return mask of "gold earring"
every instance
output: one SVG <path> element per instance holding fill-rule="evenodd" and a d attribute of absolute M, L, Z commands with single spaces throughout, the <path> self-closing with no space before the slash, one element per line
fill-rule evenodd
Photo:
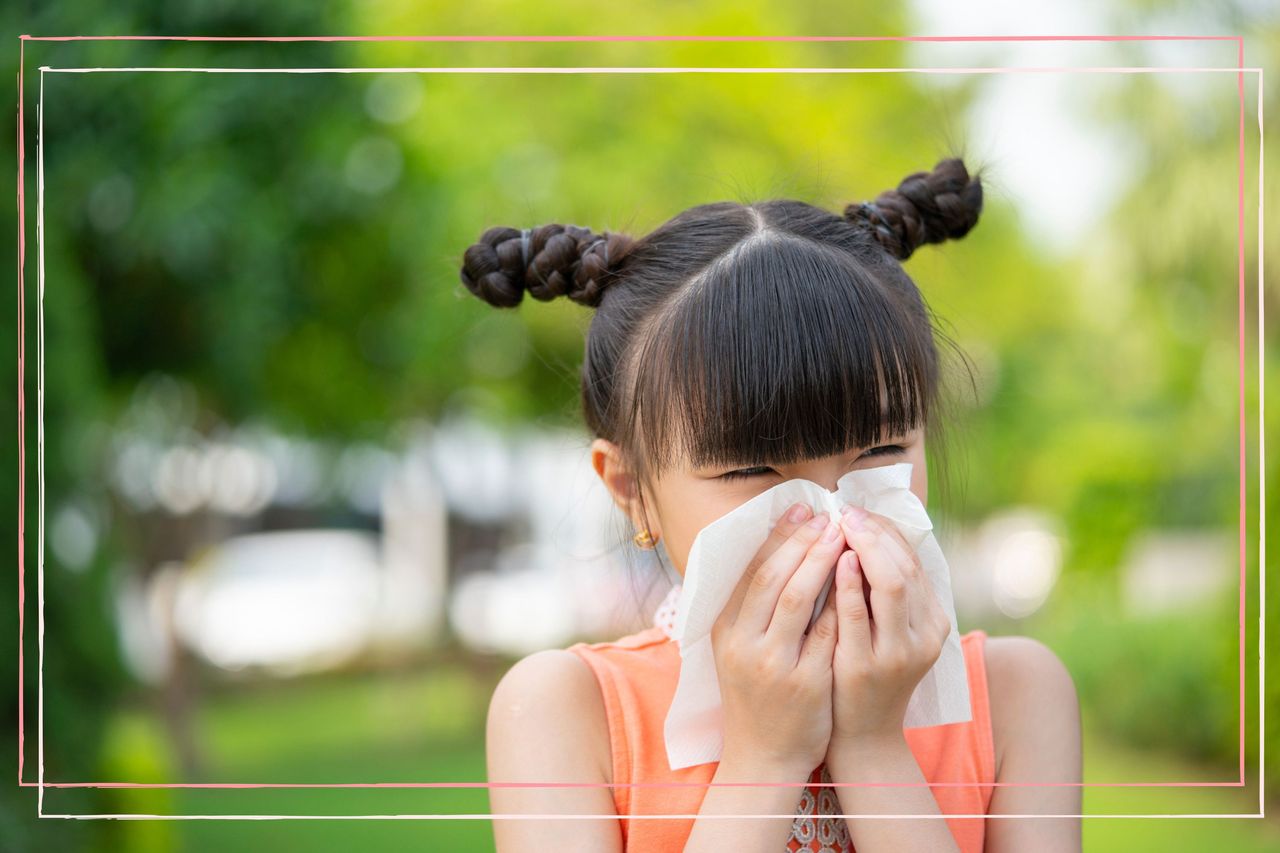
<path fill-rule="evenodd" d="M 649 530 L 646 529 L 635 535 L 633 539 L 637 546 L 646 549 L 651 549 L 655 547 L 655 541 L 652 537 Z"/>

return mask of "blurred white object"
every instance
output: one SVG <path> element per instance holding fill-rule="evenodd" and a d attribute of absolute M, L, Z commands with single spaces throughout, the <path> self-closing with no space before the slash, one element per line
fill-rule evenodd
<path fill-rule="evenodd" d="M 976 527 L 939 535 L 939 540 L 947 555 L 951 569 L 956 610 L 963 622 L 969 619 L 979 620 L 998 613 L 1011 618 L 1025 618 L 1041 608 L 1052 592 L 1062 569 L 1063 537 L 1060 523 L 1051 515 L 1029 507 L 1012 507 L 993 514 Z"/>
<path fill-rule="evenodd" d="M 382 580 L 374 638 L 379 644 L 390 647 L 433 640 L 444 627 L 444 610 L 447 593 L 447 510 L 440 484 L 415 453 L 410 452 L 399 466 L 383 482 L 381 500 L 382 536 Z"/>
<path fill-rule="evenodd" d="M 182 579 L 175 601 L 175 628 L 184 643 L 217 666 L 233 670 L 255 665 L 290 673 L 325 668 L 356 654 L 375 623 L 380 570 L 377 543 L 370 533 L 343 530 L 310 530 L 251 534 L 230 539 L 198 561 Z"/>
<path fill-rule="evenodd" d="M 450 626 L 466 645 L 476 650 L 521 656 L 541 649 L 564 646 L 581 637 L 615 638 L 643 626 L 646 601 L 633 608 L 631 599 L 648 587 L 644 573 L 664 574 L 649 552 L 632 554 L 637 566 L 636 592 L 627 578 L 626 544 L 619 541 L 626 532 L 625 522 L 590 463 L 590 437 L 577 430 L 527 430 L 511 438 L 507 502 L 517 528 L 525 520 L 529 537 L 505 546 L 494 555 L 473 555 L 477 568 L 461 567 L 456 589 L 452 591 L 448 611 Z M 658 576 L 657 594 L 665 593 L 670 583 Z"/>
<path fill-rule="evenodd" d="M 447 418 L 431 431 L 427 449 L 435 473 L 441 484 L 449 507 L 465 518 L 481 523 L 497 521 L 509 516 L 513 508 L 513 488 L 518 489 L 515 466 L 508 441 L 500 431 L 477 418 L 464 414 Z"/>
<path fill-rule="evenodd" d="M 535 546 L 526 545 L 505 552 L 499 559 L 503 564 L 497 571 L 476 571 L 462 577 L 450 600 L 449 615 L 451 626 L 465 644 L 474 650 L 521 655 L 561 644 L 573 627 L 573 592 L 565 588 L 552 567 L 539 558 Z"/>
<path fill-rule="evenodd" d="M 981 553 L 991 572 L 991 600 L 999 611 L 1011 618 L 1025 618 L 1040 608 L 1048 598 L 1060 573 L 1063 551 L 1061 534 L 1053 517 L 1026 506 L 1006 510 L 984 521 L 980 531 Z"/>
<path fill-rule="evenodd" d="M 1223 593 L 1238 576 L 1237 552 L 1233 548 L 1233 535 L 1216 531 L 1155 530 L 1144 533 L 1133 542 L 1121 568 L 1121 584 L 1125 610 L 1129 615 L 1144 615 L 1203 606 L 1206 600 Z"/>
<path fill-rule="evenodd" d="M 998 546 L 993 563 L 993 594 L 996 605 L 1007 615 L 1013 618 L 1024 618 L 1039 609 L 1047 599 L 1057 579 L 1061 565 L 1061 547 L 1057 537 L 1045 531 L 1037 529 L 1024 529 L 1010 532 Z"/>

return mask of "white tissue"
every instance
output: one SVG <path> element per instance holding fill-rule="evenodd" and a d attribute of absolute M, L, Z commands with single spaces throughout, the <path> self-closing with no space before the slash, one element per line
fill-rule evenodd
<path fill-rule="evenodd" d="M 671 770 L 719 760 L 723 749 L 722 710 L 710 632 L 747 566 L 784 512 L 797 501 L 807 502 L 816 512 L 826 511 L 837 519 L 844 504 L 859 506 L 890 519 L 917 552 L 924 571 L 953 625 L 938 659 L 912 692 L 905 714 L 904 729 L 971 721 L 969 689 L 952 596 L 949 568 L 932 531 L 932 524 L 922 504 L 910 489 L 912 462 L 850 471 L 839 479 L 834 493 L 804 478 L 789 480 L 760 494 L 703 528 L 691 546 L 676 611 L 674 633 L 682 659 L 677 688 L 665 721 L 664 734 Z M 834 579 L 834 569 L 815 605 L 814 618 L 818 614 Z"/>

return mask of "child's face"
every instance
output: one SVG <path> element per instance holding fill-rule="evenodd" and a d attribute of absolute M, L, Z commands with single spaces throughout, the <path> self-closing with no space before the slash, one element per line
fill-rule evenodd
<path fill-rule="evenodd" d="M 903 434 L 891 436 L 872 446 L 852 449 L 847 453 L 780 466 L 693 469 L 686 466 L 664 473 L 647 496 L 647 526 L 655 540 L 661 540 L 675 568 L 684 576 L 688 553 L 697 534 L 707 525 L 764 491 L 789 479 L 808 479 L 834 492 L 838 479 L 850 470 L 908 462 L 913 463 L 911 489 L 922 504 L 927 505 L 927 472 L 925 462 L 924 431 L 922 427 Z M 646 527 L 646 520 L 634 499 L 635 481 L 622 465 L 615 444 L 597 438 L 592 445 L 593 464 L 618 505 L 630 516 L 640 531 Z M 722 475 L 734 470 L 743 472 L 746 476 L 729 478 Z M 903 452 L 890 452 L 889 446 L 902 446 Z"/>

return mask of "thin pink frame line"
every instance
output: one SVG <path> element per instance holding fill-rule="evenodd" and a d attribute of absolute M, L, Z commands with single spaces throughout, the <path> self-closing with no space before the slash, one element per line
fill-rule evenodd
<path fill-rule="evenodd" d="M 1245 490 L 1244 363 L 1244 36 L 787 36 L 499 36 L 477 37 L 449 36 L 368 36 L 225 37 L 207 36 L 57 36 L 35 37 L 24 35 L 18 41 L 348 41 L 862 41 L 922 41 L 927 42 L 1016 41 L 1236 41 L 1238 48 L 1239 134 L 1238 182 L 1238 238 L 1240 429 L 1240 583 L 1239 628 L 1240 780 L 1227 783 L 986 783 L 994 785 L 1030 785 L 1045 784 L 1115 786 L 1239 786 L 1245 785 L 1244 738 L 1244 596 L 1245 572 L 1244 532 Z M 276 784 L 175 784 L 81 783 L 26 783 L 22 780 L 23 760 L 23 678 L 22 655 L 23 623 L 23 521 L 24 461 L 19 449 L 19 661 L 18 782 L 19 786 L 121 786 L 154 786 L 158 788 L 300 788 L 304 786 L 323 786 L 327 788 L 370 788 L 377 785 L 404 788 L 491 786 L 504 783 L 358 783 L 298 785 Z M 18 164 L 19 250 L 18 273 L 19 301 L 19 448 L 24 444 L 23 415 L 23 314 L 24 227 L 23 180 L 22 45 L 19 45 Z M 973 783 L 908 783 L 936 785 L 980 785 Z M 590 786 L 631 786 L 626 783 L 585 785 Z M 995 72 L 1019 69 L 990 69 Z M 658 786 L 682 783 L 653 783 Z"/>
<path fill-rule="evenodd" d="M 517 813 L 451 814 L 393 814 L 356 815 L 340 814 L 310 815 L 223 814 L 203 815 L 174 815 L 141 813 L 67 814 L 45 812 L 40 817 L 79 820 L 109 819 L 116 820 L 253 820 L 270 821 L 293 820 L 448 820 L 557 819 L 599 820 L 611 816 L 600 814 L 523 814 Z M 935 815 L 823 814 L 826 818 L 924 819 L 932 820 L 1054 818 L 1106 818 L 1129 819 L 1154 818 L 1192 819 L 1234 819 L 1263 817 L 1256 813 L 1121 814 L 1072 814 L 1068 815 L 1020 814 L 948 814 Z M 763 815 L 710 814 L 632 815 L 624 818 L 629 821 L 675 819 L 723 819 L 736 820 L 756 817 L 794 819 L 797 814 Z"/>
<path fill-rule="evenodd" d="M 1240 787 L 1236 781 L 1208 782 L 986 782 L 981 783 L 936 781 L 932 782 L 877 782 L 827 783 L 807 782 L 743 782 L 709 783 L 693 782 L 580 783 L 562 782 L 462 782 L 456 783 L 434 782 L 336 783 L 142 783 L 120 782 L 23 782 L 25 787 L 66 788 L 88 787 L 101 788 L 174 788 L 209 789 L 273 788 L 417 788 L 526 787 L 545 788 L 566 787 L 581 788 L 602 787 L 615 788 L 658 787 L 716 787 L 750 785 L 765 786 L 827 787 L 878 786 L 978 787 L 1077 786 L 1100 787 Z"/>
<path fill-rule="evenodd" d="M 1239 668 L 1238 672 L 1239 738 L 1239 772 L 1241 788 L 1246 784 L 1245 753 L 1245 668 L 1243 652 L 1246 637 L 1245 624 L 1246 597 L 1245 592 L 1246 565 L 1245 522 L 1247 513 L 1245 399 L 1245 335 L 1244 280 L 1245 276 L 1244 245 L 1244 116 L 1245 94 L 1244 71 L 1240 70 L 1237 79 L 1239 109 L 1238 116 L 1237 225 L 1238 329 L 1238 377 L 1239 398 L 1238 413 L 1240 426 L 1239 447 L 1239 537 L 1240 583 L 1238 629 Z M 1261 797 L 1264 787 L 1265 764 L 1259 761 L 1259 810 L 1263 811 Z M 1260 657 L 1259 666 L 1259 692 L 1261 696 L 1265 665 Z M 1263 130 L 1260 122 L 1260 159 L 1259 166 L 1261 179 L 1262 134 Z M 1262 216 L 1262 189 L 1260 180 L 1259 221 Z M 1260 511 L 1258 521 L 1259 527 L 1265 527 L 1265 517 Z M 1262 90 L 1262 72 L 1258 70 L 1259 95 Z M 1241 42 L 1239 66 L 1243 67 L 1243 43 Z M 1259 565 L 1260 575 L 1265 573 L 1265 565 L 1260 558 Z M 1259 595 L 1260 614 L 1265 610 L 1265 603 Z M 1260 751 L 1262 740 L 1262 721 L 1260 717 Z M 1264 473 L 1260 467 L 1259 479 L 1263 480 Z M 1263 342 L 1260 335 L 1259 344 L 1260 350 Z M 1260 383 L 1265 377 L 1260 374 Z"/>
<path fill-rule="evenodd" d="M 18 351 L 18 468 L 19 474 L 18 575 L 18 785 L 26 785 L 22 778 L 24 759 L 24 630 L 25 598 L 24 592 L 25 558 L 24 540 L 25 478 L 24 360 L 25 344 L 24 335 L 25 305 L 24 288 L 25 248 L 25 206 L 23 201 L 24 173 L 24 102 L 23 77 L 25 40 L 20 40 L 20 57 L 18 77 L 17 146 L 18 268 L 18 295 L 19 307 L 17 329 Z"/>
<path fill-rule="evenodd" d="M 646 74 L 669 73 L 742 73 L 746 74 L 791 73 L 869 74 L 878 73 L 955 74 L 1063 73 L 1143 73 L 1148 74 L 1221 72 L 1225 73 L 1260 72 L 1260 67 L 1177 66 L 1101 66 L 1095 67 L 1051 66 L 883 68 L 879 67 L 851 68 L 818 66 L 808 67 L 777 67 L 597 66 L 561 67 L 533 66 L 405 66 L 282 68 L 147 66 L 80 67 L 40 66 L 38 70 L 51 73 L 120 73 L 124 72 L 195 73 L 230 73 L 234 74 L 267 73 L 325 74 L 336 73 L 418 73 L 481 74 L 508 73 L 567 74 L 622 73 Z"/>
<path fill-rule="evenodd" d="M 1063 41 L 1238 41 L 1243 62 L 1243 36 L 1216 35 L 1162 36 L 1059 35 L 1025 36 L 686 36 L 640 35 L 600 36 L 510 35 L 463 36 L 451 35 L 405 36 L 291 36 L 269 37 L 167 36 L 137 35 L 99 36 L 33 36 L 25 34 L 18 36 L 21 40 L 46 41 L 169 40 L 225 42 L 371 41 L 376 42 L 398 41 L 411 42 L 605 42 L 628 41 L 644 42 L 681 41 L 710 42 L 843 42 L 876 41 L 962 42 Z"/>

